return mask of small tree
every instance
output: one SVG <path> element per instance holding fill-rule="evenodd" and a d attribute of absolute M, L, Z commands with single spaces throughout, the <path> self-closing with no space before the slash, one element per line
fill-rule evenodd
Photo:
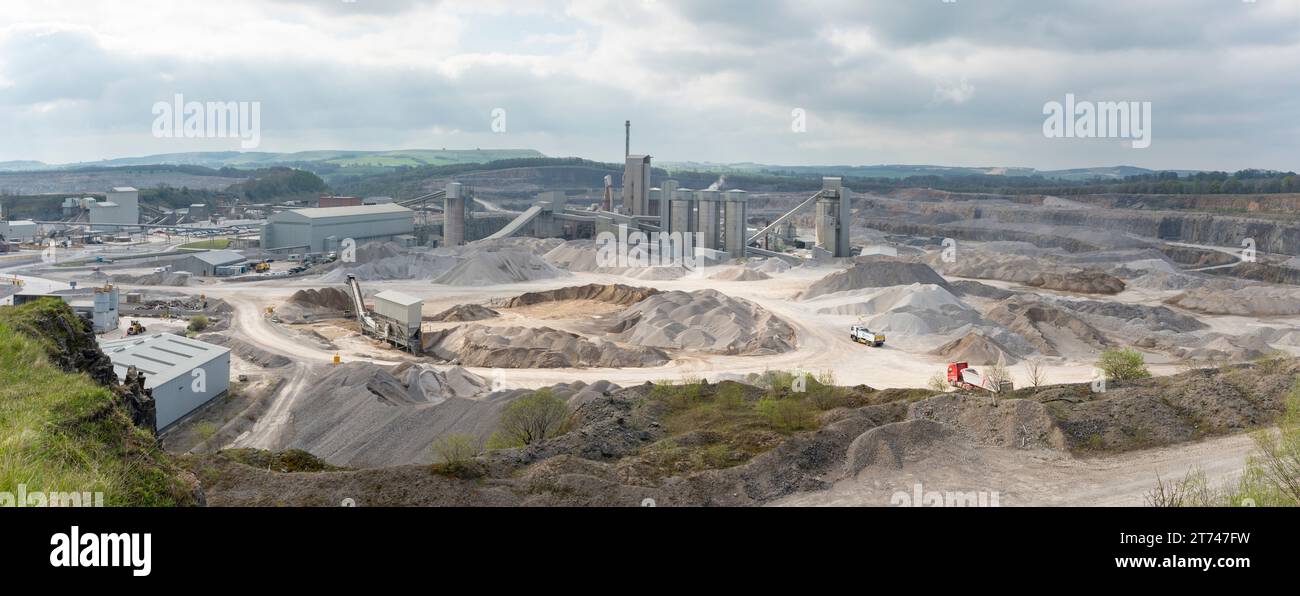
<path fill-rule="evenodd" d="M 948 390 L 949 386 L 945 373 L 936 373 L 927 380 L 927 387 L 932 390 L 938 392 L 945 392 Z"/>
<path fill-rule="evenodd" d="M 1025 361 L 1026 378 L 1030 386 L 1035 390 L 1039 389 L 1046 381 L 1046 376 L 1045 365 L 1042 359 L 1038 357 L 1033 357 Z"/>
<path fill-rule="evenodd" d="M 1115 381 L 1123 381 L 1147 378 L 1152 376 L 1145 364 L 1144 356 L 1139 352 L 1133 349 L 1111 349 L 1103 351 L 1097 363 L 1097 368 L 1103 372 L 1108 380 Z"/>
<path fill-rule="evenodd" d="M 452 434 L 439 437 L 432 443 L 431 448 L 438 460 L 449 467 L 460 467 L 465 465 L 481 452 L 481 444 L 478 438 L 472 435 Z"/>
<path fill-rule="evenodd" d="M 565 400 L 555 395 L 550 389 L 540 389 L 511 403 L 503 410 L 495 438 L 494 444 L 506 446 L 521 446 L 533 444 L 562 433 L 569 414 Z"/>
<path fill-rule="evenodd" d="M 1005 364 L 1005 360 L 1000 354 L 998 360 L 995 364 L 985 366 L 983 374 L 987 384 L 994 389 L 1001 387 L 1003 383 L 1011 383 L 1013 379 L 1009 369 Z"/>

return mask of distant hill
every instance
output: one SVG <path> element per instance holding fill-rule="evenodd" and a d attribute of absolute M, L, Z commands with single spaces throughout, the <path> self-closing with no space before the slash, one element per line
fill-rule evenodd
<path fill-rule="evenodd" d="M 217 169 L 227 167 L 251 169 L 282 165 L 315 165 L 331 168 L 358 167 L 389 168 L 401 166 L 433 166 L 488 162 L 496 160 L 545 157 L 542 153 L 531 149 L 494 149 L 454 150 L 410 149 L 412 150 L 368 151 L 320 150 L 289 153 L 261 152 L 199 152 L 162 154 L 66 164 L 47 164 L 37 161 L 16 161 L 0 162 L 0 171 L 53 171 L 91 167 L 113 167 L 151 165 L 191 165 Z"/>
<path fill-rule="evenodd" d="M 896 164 L 861 166 L 836 165 L 816 166 L 790 166 L 743 163 L 724 164 L 705 162 L 659 162 L 660 165 L 672 171 L 707 171 L 724 173 L 766 174 L 780 176 L 800 176 L 817 175 L 862 178 L 891 178 L 898 179 L 916 176 L 962 177 L 973 176 L 1041 177 L 1066 181 L 1085 181 L 1099 179 L 1120 180 L 1128 176 L 1156 173 L 1155 170 L 1132 166 L 1120 166 L 1081 168 L 1060 170 L 1040 170 L 1022 167 L 958 167 L 931 165 L 916 165 Z M 1195 174 L 1196 170 L 1177 170 L 1180 175 Z"/>
<path fill-rule="evenodd" d="M 16 161 L 0 161 L 0 171 L 29 171 L 49 169 L 49 165 L 39 161 L 22 160 Z"/>

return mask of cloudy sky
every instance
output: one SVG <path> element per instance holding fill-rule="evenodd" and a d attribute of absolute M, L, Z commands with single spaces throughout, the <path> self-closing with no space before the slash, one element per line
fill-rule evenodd
<path fill-rule="evenodd" d="M 1247 166 L 1300 171 L 1300 0 L 492 0 L 124 0 L 6 0 L 0 18 L 0 161 L 33 159 L 56 163 L 182 151 L 239 149 L 238 139 L 155 138 L 152 105 L 180 94 L 188 101 L 257 101 L 261 107 L 261 150 L 445 148 L 535 148 L 549 155 L 619 160 L 623 151 L 622 121 L 633 120 L 633 149 L 666 161 L 758 162 L 774 164 L 927 164 L 1056 168 L 1128 164 L 1157 168 L 1239 169 Z M 1045 138 L 1043 106 L 1068 94 L 1090 101 L 1151 101 L 1151 147 L 1137 150 L 1125 139 Z M 492 132 L 495 108 L 505 109 L 505 132 Z M 796 108 L 806 114 L 804 131 L 791 130 Z"/>

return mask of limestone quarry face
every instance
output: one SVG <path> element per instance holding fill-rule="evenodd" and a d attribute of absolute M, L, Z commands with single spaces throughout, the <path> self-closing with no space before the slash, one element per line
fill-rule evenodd
<path fill-rule="evenodd" d="M 1261 286 L 1231 287 L 1220 286 L 1196 288 L 1168 299 L 1167 304 L 1193 311 L 1210 314 L 1220 314 L 1246 316 L 1275 316 L 1300 314 L 1300 288 L 1281 286 Z"/>
<path fill-rule="evenodd" d="M 1042 258 L 1015 255 L 991 254 L 980 251 L 962 251 L 959 257 L 950 262 L 943 261 L 941 254 L 931 258 L 931 263 L 947 275 L 983 279 L 991 279 L 1016 283 L 1032 287 L 1059 291 L 1097 294 L 1117 294 L 1125 288 L 1123 280 L 1095 268 L 1084 268 L 1053 263 Z"/>

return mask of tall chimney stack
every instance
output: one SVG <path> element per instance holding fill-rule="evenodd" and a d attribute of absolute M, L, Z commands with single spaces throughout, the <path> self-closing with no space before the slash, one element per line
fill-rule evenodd
<path fill-rule="evenodd" d="M 625 120 L 625 158 L 630 155 L 630 120 Z"/>

